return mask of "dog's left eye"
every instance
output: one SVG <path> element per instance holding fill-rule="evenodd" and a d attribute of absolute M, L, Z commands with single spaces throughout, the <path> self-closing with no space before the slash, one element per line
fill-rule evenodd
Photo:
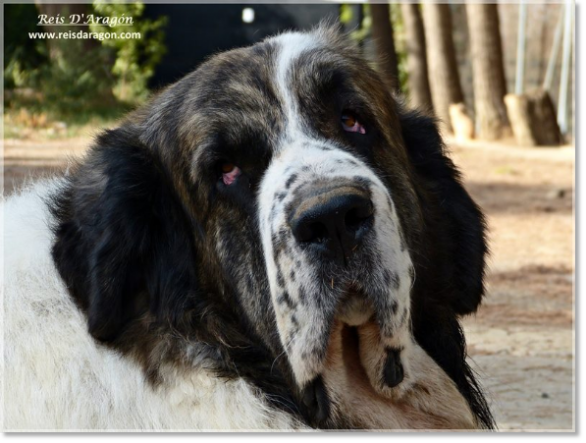
<path fill-rule="evenodd" d="M 365 128 L 353 114 L 349 113 L 343 113 L 341 117 L 342 126 L 344 131 L 352 133 L 366 134 Z"/>
<path fill-rule="evenodd" d="M 222 180 L 225 185 L 231 185 L 237 178 L 241 174 L 241 170 L 235 165 L 231 163 L 221 163 Z"/>

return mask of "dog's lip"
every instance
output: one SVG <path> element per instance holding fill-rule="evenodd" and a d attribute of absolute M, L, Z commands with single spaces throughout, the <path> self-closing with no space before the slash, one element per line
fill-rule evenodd
<path fill-rule="evenodd" d="M 358 326 L 372 320 L 374 313 L 374 309 L 371 301 L 363 289 L 355 284 L 350 284 L 339 300 L 336 314 L 336 318 L 349 326 Z"/>

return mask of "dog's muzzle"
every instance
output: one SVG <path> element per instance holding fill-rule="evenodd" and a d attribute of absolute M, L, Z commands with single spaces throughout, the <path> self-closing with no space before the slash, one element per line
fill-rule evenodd
<path fill-rule="evenodd" d="M 409 296 L 411 285 L 409 252 L 402 245 L 399 220 L 390 194 L 382 181 L 366 163 L 343 149 L 313 141 L 298 141 L 284 147 L 269 166 L 259 189 L 259 220 L 275 317 L 279 335 L 303 398 L 314 417 L 328 417 L 327 394 L 323 384 L 333 383 L 334 373 L 365 386 L 373 392 L 387 399 L 393 397 L 395 388 L 403 384 L 409 372 L 407 358 L 411 341 L 409 330 Z"/>

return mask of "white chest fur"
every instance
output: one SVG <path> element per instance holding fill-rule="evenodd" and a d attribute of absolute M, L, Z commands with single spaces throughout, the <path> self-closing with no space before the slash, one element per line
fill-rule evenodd
<path fill-rule="evenodd" d="M 223 381 L 202 368 L 181 374 L 170 367 L 164 374 L 163 387 L 154 389 L 146 382 L 141 368 L 133 361 L 97 343 L 87 332 L 86 321 L 69 296 L 53 264 L 50 254 L 52 241 L 51 222 L 45 200 L 59 182 L 45 180 L 19 195 L 8 198 L 2 205 L 6 215 L 4 234 L 5 261 L 3 286 L 4 292 L 4 429 L 12 431 L 23 430 L 171 430 L 288 429 L 300 427 L 288 415 L 270 408 L 257 390 L 244 381 Z"/>

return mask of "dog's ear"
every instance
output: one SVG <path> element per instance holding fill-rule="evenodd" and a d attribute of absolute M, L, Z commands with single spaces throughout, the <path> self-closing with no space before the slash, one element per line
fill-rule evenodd
<path fill-rule="evenodd" d="M 482 212 L 462 186 L 460 174 L 451 160 L 446 156 L 445 149 L 434 119 L 415 112 L 400 112 L 402 132 L 411 164 L 417 177 L 415 181 L 425 226 L 420 245 L 423 252 L 416 259 L 420 266 L 416 267 L 416 282 L 430 287 L 420 288 L 429 297 L 439 297 L 443 305 L 448 304 L 456 314 L 463 315 L 476 311 L 484 293 L 485 260 L 487 249 L 485 234 L 486 226 Z"/>
<path fill-rule="evenodd" d="M 130 320 L 149 313 L 158 321 L 176 323 L 195 299 L 198 288 L 193 222 L 188 218 L 174 189 L 169 173 L 155 153 L 140 142 L 135 130 L 123 127 L 102 134 L 87 156 L 68 178 L 64 187 L 52 200 L 52 209 L 56 220 L 55 231 L 56 239 L 52 253 L 58 270 L 75 300 L 87 312 L 90 334 L 102 341 L 114 340 Z"/>

